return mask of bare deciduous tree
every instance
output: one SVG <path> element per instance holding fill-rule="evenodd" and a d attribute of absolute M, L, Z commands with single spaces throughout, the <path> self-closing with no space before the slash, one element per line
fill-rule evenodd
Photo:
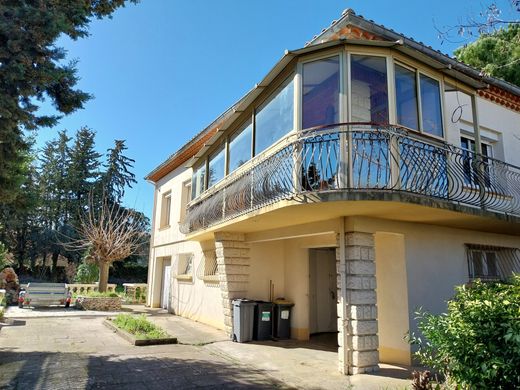
<path fill-rule="evenodd" d="M 101 207 L 95 208 L 92 196 L 89 201 L 88 211 L 83 213 L 80 217 L 80 222 L 78 230 L 79 239 L 72 240 L 64 245 L 70 250 L 88 250 L 91 261 L 99 266 L 99 292 L 105 292 L 107 288 L 109 271 L 109 267 L 113 262 L 122 260 L 136 253 L 142 244 L 145 233 L 142 228 L 142 214 L 130 209 L 126 209 L 115 203 L 109 203 L 104 197 Z"/>

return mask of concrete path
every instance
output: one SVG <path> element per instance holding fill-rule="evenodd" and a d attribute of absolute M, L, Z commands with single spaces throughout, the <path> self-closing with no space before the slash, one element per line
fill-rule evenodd
<path fill-rule="evenodd" d="M 103 317 L 96 316 L 56 315 L 43 318 L 24 317 L 25 326 L 4 327 L 0 331 L 0 389 L 107 389 L 236 388 L 360 389 L 375 390 L 406 389 L 410 384 L 410 380 L 395 378 L 400 376 L 406 378 L 410 374 L 397 367 L 385 367 L 379 375 L 342 376 L 337 371 L 336 353 L 324 345 L 294 341 L 251 343 L 240 344 L 229 341 L 222 331 L 203 324 L 167 314 L 157 310 L 136 306 L 125 309 L 148 314 L 151 320 L 179 339 L 180 345 L 138 347 L 132 346 L 102 325 Z"/>
<path fill-rule="evenodd" d="M 103 318 L 91 317 L 87 318 L 71 317 L 69 318 L 34 318 L 26 320 L 26 326 L 3 327 L 0 332 L 0 389 L 7 389 L 167 389 L 178 388 L 182 389 L 201 388 L 215 389 L 220 388 L 257 388 L 261 389 L 288 388 L 285 384 L 272 378 L 263 371 L 244 365 L 236 366 L 230 364 L 229 360 L 202 347 L 183 345 L 175 345 L 140 347 L 132 346 L 102 325 Z"/>

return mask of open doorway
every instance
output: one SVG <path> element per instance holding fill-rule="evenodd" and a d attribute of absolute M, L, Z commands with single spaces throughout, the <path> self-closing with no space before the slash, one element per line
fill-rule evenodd
<path fill-rule="evenodd" d="M 309 329 L 312 341 L 325 344 L 332 346 L 337 346 L 337 282 L 336 259 L 336 252 L 335 248 L 322 248 L 318 249 L 310 249 L 309 255 Z"/>
<path fill-rule="evenodd" d="M 161 308 L 168 310 L 170 309 L 170 299 L 171 277 L 171 258 L 164 258 L 163 262 L 162 277 L 161 304 Z"/>

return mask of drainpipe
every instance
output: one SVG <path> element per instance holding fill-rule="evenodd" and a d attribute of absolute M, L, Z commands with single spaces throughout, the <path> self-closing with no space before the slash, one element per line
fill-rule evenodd
<path fill-rule="evenodd" d="M 347 371 L 346 374 L 348 374 L 348 368 L 350 365 L 349 357 L 348 335 L 345 326 L 349 315 L 349 311 L 347 307 L 346 271 L 346 252 L 345 229 L 346 217 L 342 217 L 340 226 L 339 249 L 341 294 L 340 303 L 341 301 L 341 308 L 342 324 L 343 328 L 341 333 L 343 350 L 344 367 L 347 367 Z"/>
<path fill-rule="evenodd" d="M 155 232 L 156 214 L 157 198 L 157 184 L 148 180 L 149 183 L 154 185 L 154 201 L 152 214 L 152 218 L 150 240 L 150 248 L 148 265 L 147 290 L 147 304 L 149 307 L 153 307 L 153 303 L 152 301 L 153 295 L 153 291 L 152 285 L 155 285 L 156 281 L 154 277 L 155 275 L 156 262 L 155 255 L 155 244 L 154 240 Z"/>
<path fill-rule="evenodd" d="M 482 156 L 482 148 L 479 117 L 477 95 L 472 93 L 471 97 L 472 117 L 474 130 L 475 148 L 476 155 L 473 160 L 476 160 L 476 168 L 478 171 L 477 179 L 479 187 L 479 195 L 481 208 L 485 210 L 485 181 L 483 180 L 483 176 L 485 173 L 485 169 L 482 164 L 483 164 L 481 154 Z"/>

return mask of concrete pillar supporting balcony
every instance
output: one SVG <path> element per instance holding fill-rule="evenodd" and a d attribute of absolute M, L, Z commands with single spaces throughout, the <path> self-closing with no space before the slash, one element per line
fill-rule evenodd
<path fill-rule="evenodd" d="M 232 333 L 233 313 L 232 300 L 238 298 L 245 298 L 248 292 L 250 260 L 249 248 L 249 244 L 244 241 L 244 234 L 240 233 L 220 232 L 215 232 L 215 244 L 218 269 L 224 314 L 225 331 L 231 337 Z"/>
<path fill-rule="evenodd" d="M 378 345 L 379 347 L 376 299 L 375 257 L 374 238 L 372 234 L 357 232 L 349 232 L 345 234 L 345 240 L 338 239 L 339 244 L 344 243 L 345 263 L 341 262 L 341 248 L 337 248 L 338 296 L 342 298 L 338 299 L 338 345 L 339 371 L 345 374 L 356 374 L 372 372 L 378 369 L 379 358 Z"/>

